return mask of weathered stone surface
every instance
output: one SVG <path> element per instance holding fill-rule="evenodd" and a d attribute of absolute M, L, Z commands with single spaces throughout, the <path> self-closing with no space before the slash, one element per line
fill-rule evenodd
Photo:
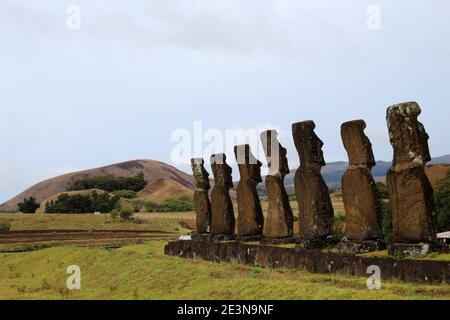
<path fill-rule="evenodd" d="M 376 165 L 370 141 L 364 132 L 367 124 L 362 120 L 355 120 L 343 124 L 341 128 L 341 134 L 344 146 L 348 154 L 349 160 L 349 166 L 342 179 L 342 193 L 346 216 L 346 224 L 344 232 L 344 237 L 348 240 L 364 241 L 365 240 L 376 240 L 381 238 L 381 224 L 382 218 L 381 209 L 375 182 L 372 175 L 371 170 Z"/>
<path fill-rule="evenodd" d="M 397 280 L 422 283 L 435 284 L 450 283 L 450 262 L 446 261 L 426 260 L 414 260 L 410 259 L 400 260 L 391 258 L 369 257 L 364 257 L 346 254 L 326 253 L 319 250 L 301 250 L 274 246 L 254 245 L 237 242 L 208 242 L 186 241 L 176 241 L 168 244 L 165 248 L 165 255 L 177 256 L 190 259 L 199 258 L 209 261 L 248 265 L 273 268 L 294 269 L 323 274 L 339 274 L 357 276 L 367 278 L 367 267 L 375 265 L 380 267 L 383 280 Z"/>
<path fill-rule="evenodd" d="M 267 238 L 284 238 L 293 236 L 293 213 L 290 205 L 289 198 L 284 185 L 284 178 L 290 172 L 286 155 L 288 151 L 277 141 L 278 133 L 275 129 L 261 133 L 261 139 L 268 163 L 269 168 L 269 172 L 265 182 L 268 199 L 268 210 L 264 225 L 263 235 Z"/>
<path fill-rule="evenodd" d="M 300 157 L 300 168 L 296 171 L 295 178 L 295 188 L 299 209 L 300 235 L 304 240 L 311 240 L 319 238 L 328 238 L 332 233 L 334 218 L 334 212 L 331 201 L 328 188 L 321 174 L 321 168 L 326 165 L 322 151 L 323 143 L 317 136 L 314 131 L 315 125 L 313 121 L 308 121 L 293 124 L 293 135 L 296 147 Z"/>
<path fill-rule="evenodd" d="M 237 221 L 237 233 L 238 237 L 261 236 L 263 232 L 264 222 L 264 217 L 256 187 L 258 183 L 262 182 L 261 171 L 262 163 L 255 158 L 252 153 L 249 145 L 241 145 L 235 147 L 235 154 L 240 173 L 240 180 L 237 187 L 238 216 Z"/>
<path fill-rule="evenodd" d="M 392 210 L 393 236 L 394 242 L 405 243 L 436 242 L 436 217 L 433 198 L 433 189 L 425 173 L 424 166 L 431 159 L 428 144 L 429 137 L 426 132 L 423 125 L 418 120 L 421 110 L 418 104 L 414 102 L 392 105 L 387 111 L 387 120 L 391 143 L 394 150 L 394 157 L 393 164 L 387 175 L 387 182 L 390 195 L 390 203 Z"/>
<path fill-rule="evenodd" d="M 196 229 L 198 234 L 205 234 L 211 232 L 212 214 L 211 209 L 211 205 L 208 193 L 210 188 L 209 173 L 205 170 L 204 165 L 204 160 L 200 158 L 196 158 L 191 160 L 191 164 L 193 172 L 194 177 L 196 182 L 196 189 L 194 193 L 194 201 L 196 212 Z"/>
<path fill-rule="evenodd" d="M 232 169 L 226 162 L 226 156 L 223 154 L 216 154 L 211 157 L 211 165 L 214 176 L 215 182 L 211 195 L 212 220 L 211 231 L 212 235 L 216 236 L 229 235 L 233 235 L 235 232 L 235 219 L 232 201 L 230 195 L 230 190 L 233 186 L 232 175 Z"/>
<path fill-rule="evenodd" d="M 347 254 L 360 254 L 378 251 L 385 250 L 387 245 L 381 241 L 369 240 L 364 241 L 345 241 L 338 243 L 337 247 L 339 252 Z"/>
<path fill-rule="evenodd" d="M 417 258 L 424 257 L 433 252 L 438 252 L 442 254 L 446 254 L 449 253 L 449 249 L 448 245 L 445 245 L 437 243 L 419 243 L 415 244 L 399 243 L 389 245 L 388 250 L 390 255 L 399 258 L 408 258 L 415 257 Z"/>

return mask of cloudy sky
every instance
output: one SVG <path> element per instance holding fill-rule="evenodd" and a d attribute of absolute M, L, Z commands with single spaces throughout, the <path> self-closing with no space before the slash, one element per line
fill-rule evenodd
<path fill-rule="evenodd" d="M 1 0 L 0 5 L 0 203 L 42 179 L 79 169 L 85 169 L 131 159 L 156 159 L 170 163 L 175 143 L 170 139 L 176 129 L 193 130 L 194 121 L 201 121 L 204 129 L 262 129 L 272 127 L 280 129 L 282 143 L 287 146 L 292 168 L 298 163 L 290 132 L 292 122 L 315 119 L 317 132 L 325 143 L 324 152 L 327 161 L 346 160 L 346 155 L 339 136 L 340 123 L 362 117 L 368 124 L 367 133 L 373 142 L 376 158 L 388 161 L 392 156 L 385 121 L 385 108 L 392 104 L 412 100 L 419 102 L 423 110 L 422 120 L 431 136 L 430 145 L 433 156 L 450 153 L 449 134 L 450 102 L 450 2 L 446 0 L 344 0 L 172 0 L 168 1 L 82 0 L 47 0 L 43 1 Z M 81 28 L 73 30 L 75 11 L 66 9 L 75 4 L 81 11 Z"/>

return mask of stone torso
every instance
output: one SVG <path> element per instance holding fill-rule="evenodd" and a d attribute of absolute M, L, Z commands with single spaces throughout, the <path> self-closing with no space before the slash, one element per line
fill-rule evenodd
<path fill-rule="evenodd" d="M 238 218 L 237 221 L 237 236 L 244 237 L 259 236 L 263 234 L 264 218 L 258 193 L 256 188 L 258 183 L 262 181 L 261 174 L 261 163 L 255 159 L 251 152 L 249 144 L 235 147 L 235 153 L 238 164 L 241 177 L 237 187 Z"/>
<path fill-rule="evenodd" d="M 295 187 L 299 209 L 300 235 L 303 239 L 310 240 L 326 237 L 332 235 L 334 218 L 334 212 L 331 201 L 328 188 L 321 174 L 321 169 L 325 164 L 322 149 L 323 143 L 314 132 L 315 126 L 314 122 L 310 121 L 293 124 L 293 134 L 296 147 L 300 157 L 300 168 L 296 171 L 295 178 Z"/>

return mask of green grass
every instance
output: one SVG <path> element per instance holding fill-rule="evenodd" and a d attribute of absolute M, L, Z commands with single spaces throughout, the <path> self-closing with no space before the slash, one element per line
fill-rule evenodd
<path fill-rule="evenodd" d="M 8 214 L 1 214 L 0 219 L 8 221 L 10 223 L 12 231 L 19 230 L 69 230 L 73 229 L 80 230 L 146 230 L 178 231 L 180 224 L 181 219 L 146 219 L 138 218 L 146 223 L 123 222 L 113 221 L 108 214 L 101 215 L 73 214 L 56 214 L 34 215 Z"/>
<path fill-rule="evenodd" d="M 199 260 L 185 260 L 180 258 L 163 256 L 164 241 L 156 241 L 143 245 L 133 245 L 114 250 L 67 247 L 59 247 L 24 253 L 0 254 L 0 299 L 433 299 L 450 299 L 450 285 L 431 286 L 394 282 L 382 282 L 383 289 L 379 291 L 367 290 L 366 279 L 353 277 L 321 275 L 291 270 L 274 270 L 240 265 L 216 264 Z M 78 291 L 66 291 L 66 268 L 73 264 L 81 266 L 82 280 L 82 289 Z"/>

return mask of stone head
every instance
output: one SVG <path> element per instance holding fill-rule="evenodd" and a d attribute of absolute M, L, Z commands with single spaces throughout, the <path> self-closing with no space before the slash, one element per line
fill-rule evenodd
<path fill-rule="evenodd" d="M 387 110 L 387 121 L 389 130 L 390 140 L 394 150 L 394 163 L 413 162 L 425 165 L 431 158 L 428 143 L 429 137 L 422 123 L 418 121 L 418 117 L 421 113 L 420 106 L 415 102 L 407 102 L 390 106 Z"/>
<path fill-rule="evenodd" d="M 364 131 L 366 127 L 366 124 L 364 120 L 356 120 L 343 123 L 341 127 L 341 135 L 344 146 L 348 154 L 349 160 L 350 165 L 365 165 L 371 168 L 376 165 L 375 159 L 373 154 L 372 145 L 369 139 L 365 134 Z"/>
<path fill-rule="evenodd" d="M 278 138 L 278 132 L 275 130 L 268 130 L 261 133 L 260 137 L 262 142 L 263 148 L 265 152 L 268 163 L 269 171 L 269 175 L 280 175 L 283 179 L 290 171 L 288 164 L 287 154 L 287 150 L 279 143 Z"/>
<path fill-rule="evenodd" d="M 215 180 L 215 184 L 221 186 L 229 188 L 233 187 L 232 173 L 232 169 L 226 162 L 226 154 L 216 154 L 211 156 L 211 165 Z"/>
<path fill-rule="evenodd" d="M 246 180 L 251 180 L 256 183 L 262 182 L 261 171 L 262 163 L 253 156 L 250 145 L 239 145 L 235 146 L 234 150 L 236 158 L 239 168 L 241 179 Z"/>
<path fill-rule="evenodd" d="M 204 167 L 204 160 L 201 158 L 193 158 L 195 159 L 191 159 L 191 164 L 193 172 L 194 177 L 196 182 L 196 187 L 200 189 L 206 189 L 206 190 L 210 189 L 209 174 Z"/>
<path fill-rule="evenodd" d="M 314 131 L 316 127 L 315 123 L 312 121 L 306 121 L 304 122 L 294 123 L 292 127 L 293 132 L 293 136 L 296 148 L 299 154 L 301 163 L 305 165 L 314 165 L 318 167 L 321 167 L 326 165 L 323 154 L 322 148 L 324 144 Z"/>

